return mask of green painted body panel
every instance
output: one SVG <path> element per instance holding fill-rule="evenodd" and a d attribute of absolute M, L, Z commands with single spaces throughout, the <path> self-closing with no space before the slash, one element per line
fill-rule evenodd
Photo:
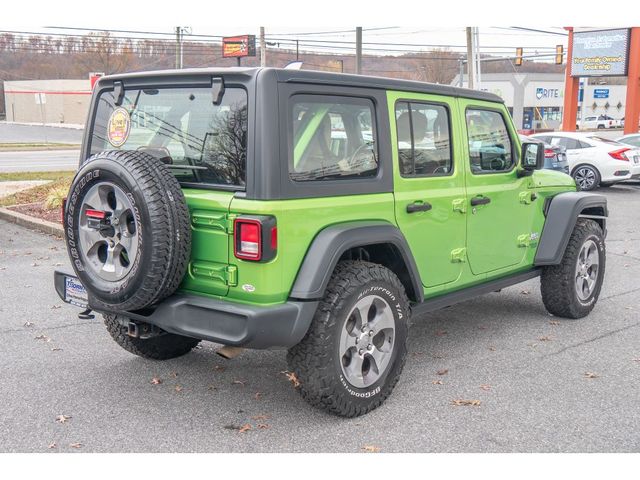
<path fill-rule="evenodd" d="M 464 248 L 466 244 L 466 217 L 463 211 L 465 207 L 465 195 L 464 190 L 465 172 L 456 164 L 451 175 L 431 177 L 402 177 L 399 168 L 397 130 L 395 108 L 397 101 L 409 98 L 415 102 L 431 102 L 444 103 L 451 112 L 457 108 L 456 99 L 422 94 L 407 94 L 403 92 L 389 92 L 387 96 L 389 112 L 393 163 L 395 207 L 397 224 L 403 233 L 411 249 L 425 287 L 450 284 L 458 280 L 463 270 L 463 262 L 452 258 L 454 250 Z M 425 212 L 407 213 L 407 206 L 415 202 L 427 202 L 432 205 L 432 209 Z M 464 154 L 461 142 L 453 142 L 453 159 L 461 158 Z M 459 137 L 459 132 L 453 124 L 453 137 Z M 456 251 L 457 259 L 465 258 Z"/>
<path fill-rule="evenodd" d="M 233 196 L 233 192 L 193 189 L 183 189 L 191 217 L 192 239 L 192 249 L 189 267 L 181 288 L 185 290 L 209 295 L 222 296 L 227 295 L 229 287 L 229 280 L 233 280 L 234 272 L 229 267 L 230 232 L 232 223 L 229 218 L 229 209 Z"/>
<path fill-rule="evenodd" d="M 380 220 L 399 226 L 410 246 L 423 282 L 425 298 L 432 298 L 532 267 L 544 220 L 543 206 L 546 198 L 561 192 L 575 190 L 575 184 L 569 175 L 545 170 L 536 171 L 529 177 L 517 178 L 516 168 L 506 173 L 478 175 L 471 174 L 464 108 L 469 105 L 499 109 L 510 119 L 504 105 L 487 102 L 414 93 L 389 91 L 387 95 L 390 121 L 394 183 L 394 193 L 389 193 L 267 201 L 249 200 L 232 192 L 194 189 L 184 189 L 191 216 L 193 243 L 189 270 L 181 287 L 182 291 L 248 304 L 275 305 L 286 301 L 308 249 L 319 232 L 329 226 L 351 221 Z M 400 176 L 395 119 L 396 100 L 445 103 L 451 113 L 451 133 L 453 140 L 454 171 L 450 176 L 412 178 Z M 278 253 L 270 262 L 253 262 L 236 259 L 233 253 L 233 218 L 243 214 L 272 216 L 276 218 L 278 233 Z M 407 214 L 406 206 L 415 202 L 429 202 L 433 208 L 426 212 Z M 491 204 L 471 208 L 469 199 L 479 194 L 490 196 Z M 303 132 L 297 140 L 296 151 L 305 149 L 311 136 Z M 507 122 L 511 137 L 519 151 L 520 143 L 511 120 Z"/>

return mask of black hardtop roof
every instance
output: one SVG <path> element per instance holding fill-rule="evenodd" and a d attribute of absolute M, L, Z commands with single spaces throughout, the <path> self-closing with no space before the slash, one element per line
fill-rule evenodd
<path fill-rule="evenodd" d="M 346 86 L 371 88 L 458 97 L 504 103 L 503 99 L 492 93 L 450 86 L 409 80 L 370 76 L 307 70 L 294 70 L 271 68 L 247 67 L 232 67 L 228 68 L 218 67 L 205 68 L 174 70 L 162 70 L 110 75 L 99 79 L 103 81 L 113 81 L 122 80 L 126 83 L 126 79 L 150 79 L 156 77 L 175 77 L 230 74 L 240 77 L 255 78 L 262 72 L 274 72 L 279 82 L 304 83 L 316 83 L 326 85 Z"/>

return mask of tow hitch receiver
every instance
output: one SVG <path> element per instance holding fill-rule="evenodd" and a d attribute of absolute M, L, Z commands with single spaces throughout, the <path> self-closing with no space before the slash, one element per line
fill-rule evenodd
<path fill-rule="evenodd" d="M 141 322 L 129 321 L 126 326 L 127 326 L 127 332 L 128 336 L 135 338 L 146 339 L 164 334 L 162 330 L 151 324 Z"/>

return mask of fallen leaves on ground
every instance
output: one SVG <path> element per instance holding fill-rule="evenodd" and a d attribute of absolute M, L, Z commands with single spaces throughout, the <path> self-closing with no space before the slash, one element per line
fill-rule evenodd
<path fill-rule="evenodd" d="M 445 357 L 445 355 L 443 354 L 433 354 L 432 357 L 434 359 L 444 359 Z"/>
<path fill-rule="evenodd" d="M 233 380 L 231 383 L 234 385 L 239 385 L 243 386 L 245 385 L 245 381 L 239 380 Z"/>
<path fill-rule="evenodd" d="M 437 375 L 442 376 L 448 374 L 449 370 L 447 369 L 441 369 L 443 370 L 438 370 L 436 373 Z"/>
<path fill-rule="evenodd" d="M 260 392 L 256 392 L 254 395 L 255 400 L 261 400 L 261 398 L 263 394 Z"/>
<path fill-rule="evenodd" d="M 559 321 L 551 320 L 553 321 L 549 321 L 549 324 L 555 326 L 561 325 Z"/>
<path fill-rule="evenodd" d="M 178 375 L 178 373 L 176 372 L 170 372 L 169 375 L 170 378 L 176 378 Z"/>
<path fill-rule="evenodd" d="M 156 377 L 153 377 L 150 383 L 153 385 L 158 385 L 163 383 L 163 382 L 160 378 Z"/>
<path fill-rule="evenodd" d="M 176 385 L 174 389 L 175 389 L 176 392 L 180 393 L 183 389 L 184 388 L 180 385 Z"/>
<path fill-rule="evenodd" d="M 270 416 L 265 414 L 262 414 L 254 416 L 253 415 L 252 419 L 258 421 L 263 420 L 261 421 L 267 420 L 271 417 Z"/>
<path fill-rule="evenodd" d="M 488 391 L 491 389 L 491 385 L 486 384 L 482 384 L 481 386 L 480 384 L 480 388 L 483 390 Z"/>
<path fill-rule="evenodd" d="M 78 449 L 82 447 L 82 444 L 80 443 L 72 443 L 69 446 L 72 448 L 74 448 Z"/>
<path fill-rule="evenodd" d="M 59 351 L 63 351 L 63 349 L 59 347 L 55 347 L 51 348 L 51 351 L 54 352 Z"/>
<path fill-rule="evenodd" d="M 435 385 L 442 385 L 443 383 L 443 381 L 441 380 L 436 380 L 432 381 L 432 384 Z"/>
<path fill-rule="evenodd" d="M 519 292 L 523 295 L 529 295 L 531 292 L 528 290 L 524 289 Z"/>
<path fill-rule="evenodd" d="M 285 375 L 289 381 L 293 384 L 294 388 L 300 387 L 300 383 L 298 379 L 296 374 L 293 372 L 285 371 L 281 372 L 281 373 Z"/>
<path fill-rule="evenodd" d="M 249 424 L 245 424 L 238 429 L 238 433 L 243 433 L 251 429 L 251 425 Z"/>
<path fill-rule="evenodd" d="M 599 376 L 599 375 L 593 372 L 585 372 L 584 376 L 589 379 L 598 378 Z"/>
<path fill-rule="evenodd" d="M 268 424 L 261 423 L 257 424 L 257 426 L 259 429 L 268 429 L 271 427 Z"/>
<path fill-rule="evenodd" d="M 26 322 L 25 322 L 24 326 L 28 328 L 33 327 L 35 324 L 32 322 L 28 321 Z"/>
<path fill-rule="evenodd" d="M 61 423 L 66 423 L 68 420 L 72 418 L 71 416 L 67 416 L 67 415 L 62 414 L 57 416 L 56 417 L 56 422 Z"/>
<path fill-rule="evenodd" d="M 548 341 L 552 341 L 552 338 L 549 336 L 543 336 L 538 338 L 539 341 L 547 342 Z"/>
<path fill-rule="evenodd" d="M 52 340 L 46 335 L 42 334 L 41 335 L 37 335 L 37 336 L 33 338 L 36 340 L 42 340 L 46 342 L 50 342 Z"/>
<path fill-rule="evenodd" d="M 496 351 L 496 347 L 494 346 L 489 346 L 488 349 L 489 350 L 493 352 L 494 351 Z"/>
<path fill-rule="evenodd" d="M 362 447 L 362 450 L 368 453 L 376 453 L 380 452 L 381 448 L 373 445 L 364 445 L 366 446 Z"/>
<path fill-rule="evenodd" d="M 447 334 L 448 332 L 444 330 L 439 330 L 435 332 L 435 335 L 438 336 L 442 336 Z"/>
<path fill-rule="evenodd" d="M 53 442 L 48 445 L 48 449 L 53 449 L 57 447 L 57 444 L 54 442 Z"/>
<path fill-rule="evenodd" d="M 221 372 L 225 370 L 225 367 L 218 365 L 214 365 L 213 368 L 216 372 L 217 371 Z"/>
<path fill-rule="evenodd" d="M 452 401 L 453 405 L 458 406 L 480 406 L 482 401 L 478 400 L 471 400 L 457 399 Z"/>

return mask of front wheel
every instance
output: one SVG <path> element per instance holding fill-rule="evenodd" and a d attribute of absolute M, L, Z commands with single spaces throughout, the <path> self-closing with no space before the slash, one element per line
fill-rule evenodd
<path fill-rule="evenodd" d="M 363 261 L 346 261 L 338 264 L 312 322 L 311 327 L 301 342 L 289 350 L 287 357 L 289 368 L 295 374 L 300 383 L 300 393 L 310 404 L 341 416 L 353 417 L 365 414 L 381 405 L 391 393 L 398 380 L 404 365 L 407 353 L 406 346 L 410 308 L 403 286 L 395 274 L 383 266 Z"/>
<path fill-rule="evenodd" d="M 601 178 L 597 169 L 590 165 L 580 165 L 574 169 L 572 176 L 581 191 L 590 191 L 594 190 L 599 186 Z"/>
<path fill-rule="evenodd" d="M 557 316 L 574 319 L 581 318 L 589 314 L 597 302 L 603 282 L 606 261 L 604 235 L 602 229 L 599 224 L 592 220 L 578 219 L 560 264 L 545 267 L 541 277 L 541 291 L 544 304 L 548 312 Z"/>

